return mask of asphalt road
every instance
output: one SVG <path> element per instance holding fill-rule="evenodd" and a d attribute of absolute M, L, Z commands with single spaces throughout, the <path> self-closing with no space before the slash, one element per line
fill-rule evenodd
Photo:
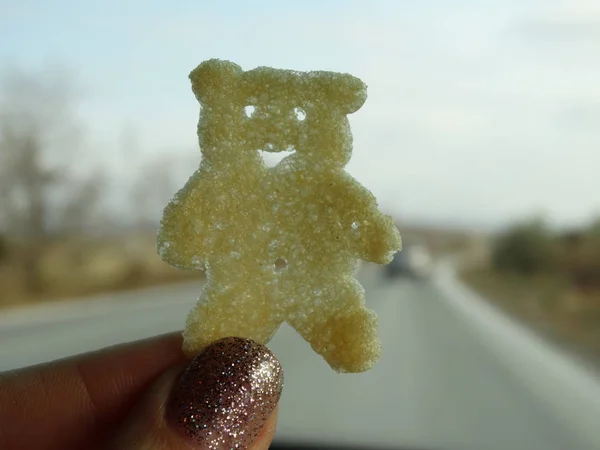
<path fill-rule="evenodd" d="M 359 277 L 367 291 L 367 303 L 379 313 L 384 353 L 378 365 L 369 373 L 354 375 L 335 374 L 289 327 L 284 326 L 270 345 L 282 362 L 286 377 L 280 412 L 278 440 L 349 444 L 363 448 L 392 448 L 500 450 L 560 450 L 597 449 L 594 432 L 576 426 L 590 420 L 590 410 L 568 405 L 573 398 L 568 381 L 558 388 L 548 372 L 511 360 L 489 344 L 485 326 L 473 326 L 471 319 L 456 307 L 438 283 L 404 280 L 385 280 L 374 266 L 366 266 Z M 96 298 L 92 301 L 67 304 L 0 317 L 0 370 L 7 370 L 121 342 L 179 329 L 199 290 L 195 283 Z M 520 374 L 524 369 L 535 381 L 532 385 Z M 568 417 L 555 408 L 555 404 L 568 409 Z M 513 346 L 516 354 L 521 346 Z M 549 389 L 540 395 L 543 386 Z"/>

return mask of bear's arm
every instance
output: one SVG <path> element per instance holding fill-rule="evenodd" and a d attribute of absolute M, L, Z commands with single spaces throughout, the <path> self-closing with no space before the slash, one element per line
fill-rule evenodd
<path fill-rule="evenodd" d="M 329 197 L 333 200 L 332 205 L 340 224 L 358 257 L 367 261 L 379 264 L 386 264 L 390 262 L 394 253 L 400 249 L 401 245 L 400 235 L 392 217 L 384 214 L 378 208 L 377 201 L 373 194 L 348 174 L 344 172 L 338 176 L 332 178 L 323 186 Z"/>
<path fill-rule="evenodd" d="M 192 175 L 183 188 L 178 191 L 174 197 L 164 209 L 157 240 L 157 250 L 162 260 L 175 267 L 185 269 L 203 269 L 208 252 L 201 231 L 203 227 L 199 226 L 201 219 L 206 216 L 207 208 L 203 201 L 202 188 L 204 184 L 200 169 Z"/>

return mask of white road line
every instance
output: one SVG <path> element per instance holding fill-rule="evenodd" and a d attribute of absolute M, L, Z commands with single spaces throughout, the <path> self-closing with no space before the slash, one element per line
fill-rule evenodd
<path fill-rule="evenodd" d="M 436 271 L 434 282 L 445 296 L 449 304 L 470 323 L 480 336 L 483 342 L 530 390 L 543 403 L 578 435 L 582 436 L 594 448 L 600 448 L 600 381 L 580 364 L 563 352 L 552 346 L 539 336 L 521 326 L 502 313 L 458 280 L 452 262 L 442 262 Z"/>

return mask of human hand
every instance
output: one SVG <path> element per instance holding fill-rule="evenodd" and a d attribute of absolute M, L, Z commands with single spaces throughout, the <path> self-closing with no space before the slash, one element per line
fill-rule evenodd
<path fill-rule="evenodd" d="M 190 362 L 181 352 L 181 337 L 176 333 L 114 347 L 46 364 L 0 374 L 0 449 L 78 449 L 143 450 L 210 449 L 233 448 L 257 450 L 268 449 L 275 433 L 278 402 L 283 383 L 283 372 L 276 357 L 264 346 L 242 338 L 226 338 L 208 347 Z"/>

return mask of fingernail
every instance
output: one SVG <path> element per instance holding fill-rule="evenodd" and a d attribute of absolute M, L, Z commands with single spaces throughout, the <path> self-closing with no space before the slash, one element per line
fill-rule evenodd
<path fill-rule="evenodd" d="M 283 385 L 283 371 L 275 355 L 264 346 L 250 340 L 232 337 L 222 339 L 210 345 L 194 358 L 173 389 L 166 406 L 166 420 L 175 429 L 193 446 L 210 449 L 245 449 L 254 441 L 279 400 Z"/>

